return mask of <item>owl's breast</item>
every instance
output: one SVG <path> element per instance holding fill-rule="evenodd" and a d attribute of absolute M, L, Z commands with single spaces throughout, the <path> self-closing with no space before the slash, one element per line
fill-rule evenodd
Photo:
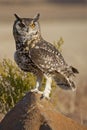
<path fill-rule="evenodd" d="M 31 72 L 35 74 L 36 72 L 37 74 L 37 70 L 38 71 L 36 66 L 34 64 L 31 59 L 28 55 L 29 54 L 24 54 L 21 52 L 20 51 L 16 51 L 14 55 L 14 59 L 17 64 L 21 70 L 28 72 Z"/>

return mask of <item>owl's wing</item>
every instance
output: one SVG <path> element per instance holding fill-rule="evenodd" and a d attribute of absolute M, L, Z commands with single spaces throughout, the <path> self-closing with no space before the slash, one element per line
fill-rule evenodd
<path fill-rule="evenodd" d="M 46 42 L 41 42 L 43 43 L 38 43 L 36 46 L 31 49 L 30 50 L 30 55 L 31 59 L 36 66 L 44 73 L 48 75 L 51 75 L 52 77 L 55 81 L 57 85 L 64 89 L 65 89 L 69 90 L 67 89 L 75 90 L 75 86 L 73 82 L 71 77 L 75 75 L 73 74 L 78 72 L 77 69 L 73 68 L 75 67 L 69 66 L 68 66 L 64 60 L 64 59 L 60 52 L 51 44 Z"/>
<path fill-rule="evenodd" d="M 30 55 L 32 60 L 37 67 L 42 71 L 46 73 L 48 72 L 48 73 L 56 70 L 57 71 L 59 70 L 60 73 L 60 69 L 65 69 L 63 68 L 67 66 L 67 64 L 65 62 L 63 57 L 59 51 L 51 44 L 47 42 L 42 42 L 37 44 L 36 45 L 36 46 L 30 49 Z"/>

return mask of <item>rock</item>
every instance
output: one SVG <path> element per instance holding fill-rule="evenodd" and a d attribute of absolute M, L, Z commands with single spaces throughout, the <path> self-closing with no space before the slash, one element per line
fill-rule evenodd
<path fill-rule="evenodd" d="M 0 123 L 1 121 L 4 117 L 5 115 L 2 113 L 0 113 Z"/>
<path fill-rule="evenodd" d="M 63 115 L 59 113 L 49 101 L 45 99 L 40 99 L 40 97 L 41 95 L 34 93 L 30 92 L 26 94 L 23 99 L 19 101 L 11 111 L 7 113 L 3 120 L 1 121 L 0 126 L 0 130 L 87 130 L 87 128 L 86 128 L 83 126 L 70 119 Z"/>

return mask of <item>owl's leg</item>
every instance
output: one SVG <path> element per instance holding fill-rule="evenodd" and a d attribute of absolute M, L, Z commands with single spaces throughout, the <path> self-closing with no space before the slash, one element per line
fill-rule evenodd
<path fill-rule="evenodd" d="M 35 88 L 31 90 L 31 92 L 35 92 L 41 94 L 43 94 L 43 92 L 39 91 L 39 90 L 42 85 L 42 75 L 38 76 L 37 77 L 36 84 Z"/>
<path fill-rule="evenodd" d="M 46 77 L 47 81 L 46 82 L 46 86 L 44 91 L 42 95 L 42 98 L 45 98 L 50 99 L 49 95 L 50 95 L 51 90 L 52 78 L 50 77 Z"/>

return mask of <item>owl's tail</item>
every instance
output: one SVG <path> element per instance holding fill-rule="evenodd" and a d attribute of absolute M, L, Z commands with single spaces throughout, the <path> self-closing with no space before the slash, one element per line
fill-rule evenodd
<path fill-rule="evenodd" d="M 59 87 L 66 90 L 70 90 L 75 91 L 76 89 L 75 85 L 72 79 L 71 78 L 71 77 L 64 76 L 63 74 L 56 72 L 53 77 L 54 80 Z"/>

